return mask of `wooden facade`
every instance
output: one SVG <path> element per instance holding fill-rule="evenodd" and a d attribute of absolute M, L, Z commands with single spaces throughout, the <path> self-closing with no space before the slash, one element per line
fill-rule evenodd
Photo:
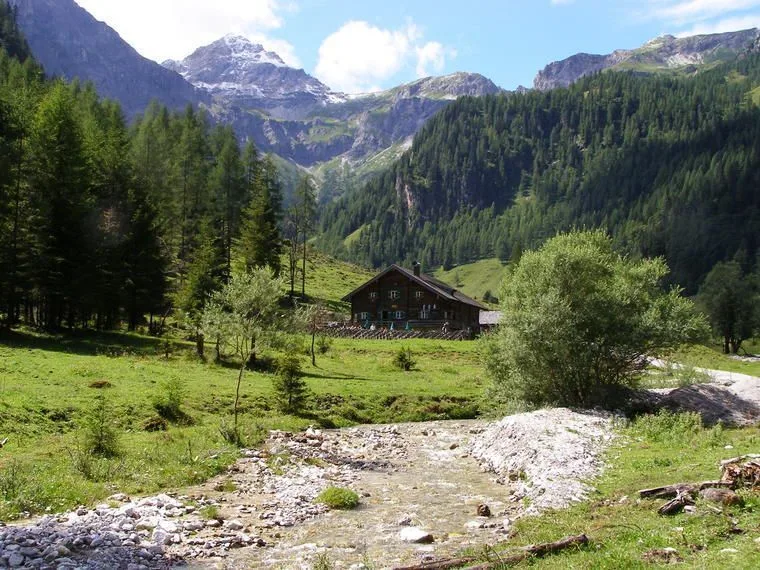
<path fill-rule="evenodd" d="M 446 328 L 453 330 L 463 330 L 478 331 L 480 310 L 487 310 L 484 306 L 448 285 L 420 272 L 419 264 L 411 271 L 396 265 L 392 265 L 369 281 L 347 295 L 343 300 L 351 303 L 353 324 L 363 326 L 374 326 L 401 328 Z"/>

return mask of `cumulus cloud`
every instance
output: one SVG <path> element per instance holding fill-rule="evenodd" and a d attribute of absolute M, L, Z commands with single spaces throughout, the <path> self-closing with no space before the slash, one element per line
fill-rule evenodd
<path fill-rule="evenodd" d="M 349 21 L 323 41 L 319 49 L 319 55 L 315 73 L 322 81 L 335 89 L 351 93 L 378 91 L 382 83 L 415 62 L 418 77 L 427 76 L 429 68 L 437 72 L 444 68 L 447 57 L 455 57 L 455 52 L 434 41 L 424 42 L 422 30 L 411 21 L 404 27 L 396 30 L 379 28 L 364 21 Z"/>
<path fill-rule="evenodd" d="M 132 0 L 125 2 L 110 0 L 74 0 L 98 19 L 106 22 L 143 55 L 157 61 L 183 58 L 201 45 L 207 44 L 229 33 L 236 33 L 245 35 L 275 51 L 288 63 L 299 65 L 293 46 L 283 40 L 271 37 L 271 32 L 281 27 L 288 12 L 297 9 L 291 0 L 185 0 L 180 3 L 171 0 Z"/>

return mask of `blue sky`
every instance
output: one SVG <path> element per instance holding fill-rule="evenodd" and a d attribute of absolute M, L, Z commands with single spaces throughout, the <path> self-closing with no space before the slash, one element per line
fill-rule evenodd
<path fill-rule="evenodd" d="M 196 48 L 229 33 L 241 33 L 279 53 L 289 64 L 303 68 L 334 89 L 349 92 L 361 92 L 386 88 L 423 76 L 462 71 L 479 72 L 506 89 L 531 85 L 536 72 L 548 63 L 580 52 L 607 53 L 615 49 L 636 47 L 661 34 L 687 35 L 760 27 L 760 0 L 371 0 L 132 0 L 128 2 L 109 0 L 75 0 L 99 19 L 107 22 L 142 54 L 155 60 L 180 59 Z"/>

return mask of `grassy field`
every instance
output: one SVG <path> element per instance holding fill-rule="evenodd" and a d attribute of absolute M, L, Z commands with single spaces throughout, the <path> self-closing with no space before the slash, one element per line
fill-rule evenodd
<path fill-rule="evenodd" d="M 645 561 L 645 554 L 655 549 L 676 548 L 684 567 L 712 569 L 757 569 L 760 558 L 760 545 L 756 540 L 760 534 L 760 495 L 747 491 L 739 492 L 744 500 L 743 506 L 721 507 L 697 502 L 697 514 L 679 514 L 668 518 L 655 513 L 664 500 L 638 500 L 638 490 L 682 482 L 697 482 L 719 478 L 718 461 L 748 453 L 757 453 L 760 445 L 760 431 L 755 428 L 732 430 L 718 428 L 704 429 L 694 415 L 645 417 L 621 431 L 621 437 L 608 456 L 609 465 L 606 473 L 596 484 L 598 490 L 589 501 L 566 510 L 549 512 L 539 517 L 522 519 L 516 523 L 513 539 L 497 548 L 497 552 L 516 546 L 554 541 L 564 536 L 586 533 L 591 540 L 591 545 L 521 565 L 549 569 L 631 569 L 664 566 L 668 564 Z M 496 553 L 491 553 L 490 560 L 498 560 Z"/>
<path fill-rule="evenodd" d="M 0 452 L 0 520 L 49 510 L 58 511 L 101 499 L 118 490 L 130 493 L 147 493 L 203 481 L 224 469 L 238 454 L 220 435 L 220 422 L 230 422 L 237 367 L 201 363 L 193 356 L 192 346 L 179 342 L 170 344 L 148 337 L 114 334 L 83 334 L 58 338 L 27 332 L 6 333 L 0 339 L 0 438 L 9 437 L 9 442 Z M 298 416 L 282 415 L 274 409 L 272 374 L 264 370 L 247 373 L 242 386 L 242 421 L 244 437 L 251 446 L 257 444 L 267 429 L 302 429 L 311 424 L 332 427 L 363 423 L 471 417 L 478 415 L 483 385 L 475 344 L 418 340 L 402 344 L 411 349 L 417 364 L 411 372 L 401 372 L 391 364 L 401 343 L 337 340 L 326 354 L 318 356 L 317 366 L 305 365 L 306 380 L 312 395 L 309 408 Z M 87 461 L 82 452 L 83 427 L 99 395 L 106 399 L 120 436 L 121 453 L 117 458 Z M 167 431 L 149 432 L 144 429 L 158 418 L 156 405 L 167 399 L 172 384 L 181 386 L 184 420 L 169 424 Z"/>

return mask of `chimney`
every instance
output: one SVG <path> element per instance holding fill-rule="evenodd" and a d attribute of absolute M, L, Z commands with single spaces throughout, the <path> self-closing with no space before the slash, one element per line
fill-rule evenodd
<path fill-rule="evenodd" d="M 417 261 L 416 260 L 413 264 L 413 271 L 415 276 L 419 277 L 421 273 L 421 264 Z"/>

